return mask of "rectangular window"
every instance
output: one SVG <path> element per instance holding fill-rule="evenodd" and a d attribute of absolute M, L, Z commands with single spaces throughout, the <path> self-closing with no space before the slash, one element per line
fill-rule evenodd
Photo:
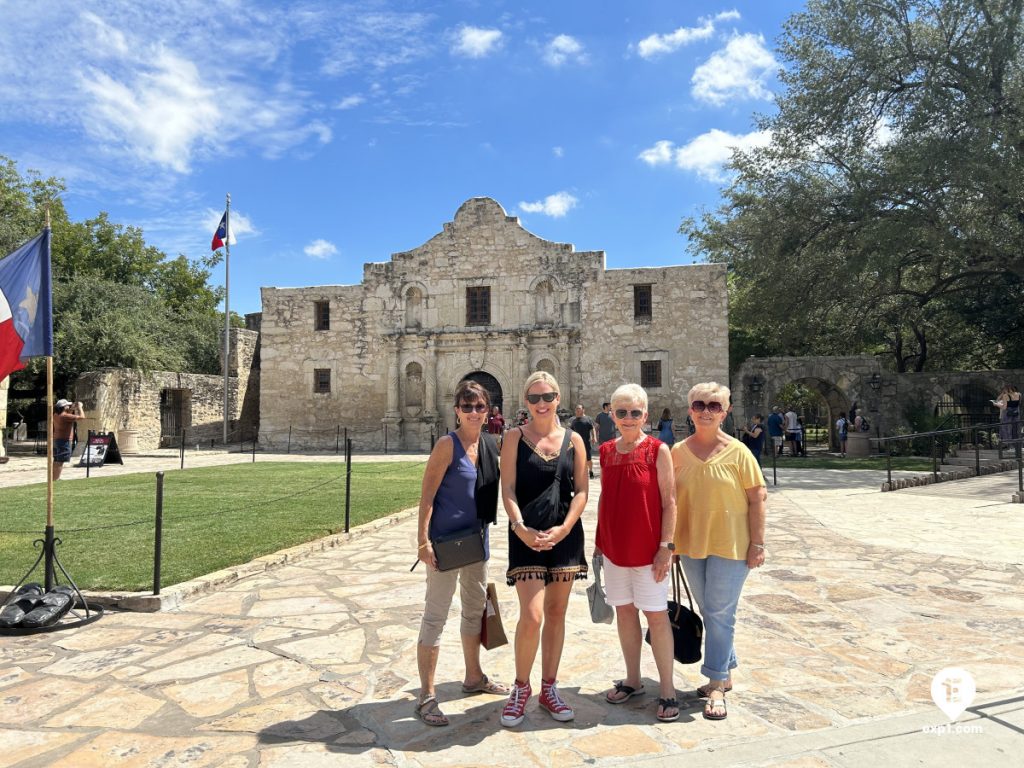
<path fill-rule="evenodd" d="M 652 285 L 634 285 L 634 319 L 638 321 L 650 321 L 652 318 Z"/>
<path fill-rule="evenodd" d="M 491 321 L 490 302 L 490 286 L 476 286 L 467 288 L 466 298 L 467 306 L 467 325 L 489 325 Z"/>
<path fill-rule="evenodd" d="M 314 393 L 323 394 L 329 394 L 331 391 L 331 369 L 314 369 Z"/>
<path fill-rule="evenodd" d="M 329 301 L 314 301 L 314 322 L 316 331 L 325 331 L 330 329 L 330 305 Z"/>
<path fill-rule="evenodd" d="M 647 361 L 641 361 L 640 367 L 641 379 L 640 385 L 644 388 L 660 388 L 662 384 L 661 360 L 649 360 Z"/>

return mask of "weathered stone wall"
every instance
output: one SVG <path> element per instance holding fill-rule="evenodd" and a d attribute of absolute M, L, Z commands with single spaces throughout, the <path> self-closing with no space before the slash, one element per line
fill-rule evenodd
<path fill-rule="evenodd" d="M 137 432 L 138 447 L 143 450 L 178 443 L 179 435 L 163 435 L 161 413 L 167 397 L 164 391 L 179 390 L 184 393 L 181 426 L 185 426 L 187 442 L 223 442 L 223 376 L 169 372 L 144 373 L 129 369 L 106 368 L 81 374 L 74 386 L 75 397 L 83 402 L 87 418 L 80 426 L 80 434 L 84 435 L 86 430 L 108 431 L 133 430 Z M 256 424 L 248 421 L 242 405 L 255 393 L 258 398 L 258 372 L 253 373 L 252 368 L 258 337 L 255 331 L 232 329 L 230 346 L 228 408 L 230 416 L 230 439 L 247 438 L 255 432 Z M 250 418 L 258 415 L 258 406 L 249 404 Z"/>
<path fill-rule="evenodd" d="M 528 375 L 541 367 L 558 377 L 567 409 L 582 401 L 592 414 L 620 383 L 640 380 L 640 360 L 662 360 L 663 386 L 651 392 L 652 407 L 682 409 L 687 388 L 697 381 L 727 376 L 726 284 L 724 267 L 713 265 L 606 271 L 603 251 L 576 252 L 572 245 L 549 242 L 530 233 L 490 198 L 468 200 L 436 236 L 418 248 L 393 255 L 389 262 L 366 264 L 360 285 L 262 289 L 260 442 L 280 446 L 291 437 L 292 446 L 333 448 L 339 425 L 348 429 L 357 449 L 379 449 L 387 436 L 389 448 L 421 449 L 429 446 L 430 435 L 455 426 L 451 402 L 457 382 L 470 373 L 492 377 L 502 396 L 506 415 L 520 407 L 520 388 Z M 490 286 L 490 324 L 467 326 L 467 288 Z M 633 285 L 652 285 L 653 317 L 651 322 L 635 322 Z M 318 301 L 330 302 L 330 330 L 314 330 L 314 305 Z M 313 393 L 315 369 L 331 371 L 331 393 Z"/>

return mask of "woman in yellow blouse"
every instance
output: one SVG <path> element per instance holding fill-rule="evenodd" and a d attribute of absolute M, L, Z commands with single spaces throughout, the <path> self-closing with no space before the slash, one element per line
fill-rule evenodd
<path fill-rule="evenodd" d="M 705 624 L 705 646 L 701 672 L 710 681 L 697 691 L 707 698 L 703 717 L 718 721 L 726 717 L 725 693 L 732 689 L 731 670 L 738 665 L 733 645 L 736 610 L 743 585 L 750 569 L 761 566 L 765 557 L 765 514 L 767 495 L 762 475 L 754 456 L 739 442 L 720 429 L 730 409 L 730 389 L 714 382 L 695 385 L 688 394 L 689 415 L 695 426 L 695 433 L 673 447 L 672 454 L 676 483 L 677 516 L 674 543 Z"/>

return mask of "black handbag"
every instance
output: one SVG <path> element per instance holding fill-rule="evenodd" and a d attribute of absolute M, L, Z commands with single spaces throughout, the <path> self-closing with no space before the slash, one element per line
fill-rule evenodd
<path fill-rule="evenodd" d="M 439 536 L 431 541 L 432 546 L 439 571 L 448 571 L 485 560 L 483 532 L 480 528 L 472 528 Z"/>
<path fill-rule="evenodd" d="M 568 474 L 571 478 L 571 466 L 567 455 L 572 433 L 570 429 L 565 429 L 564 436 L 554 478 L 550 486 L 531 501 L 520 508 L 524 524 L 533 529 L 543 531 L 562 524 L 568 514 L 569 502 L 562 499 L 561 489 L 566 470 L 570 469 Z"/>
<path fill-rule="evenodd" d="M 700 617 L 694 610 L 692 597 L 680 564 L 677 559 L 672 568 L 673 590 L 673 599 L 668 602 L 668 615 L 673 635 L 675 660 L 684 664 L 700 662 L 702 653 L 703 623 Z M 685 592 L 689 603 L 689 607 L 680 603 L 680 582 Z M 649 645 L 652 641 L 649 628 L 644 639 Z"/>

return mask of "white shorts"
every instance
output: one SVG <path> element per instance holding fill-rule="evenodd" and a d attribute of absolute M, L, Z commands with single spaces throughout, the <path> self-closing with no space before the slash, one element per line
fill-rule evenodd
<path fill-rule="evenodd" d="M 604 561 L 604 584 L 606 591 L 607 603 L 612 606 L 632 605 L 641 610 L 654 612 L 667 610 L 667 600 L 671 579 L 669 574 L 660 582 L 655 581 L 651 565 L 636 567 L 621 567 L 616 565 L 605 556 Z"/>

